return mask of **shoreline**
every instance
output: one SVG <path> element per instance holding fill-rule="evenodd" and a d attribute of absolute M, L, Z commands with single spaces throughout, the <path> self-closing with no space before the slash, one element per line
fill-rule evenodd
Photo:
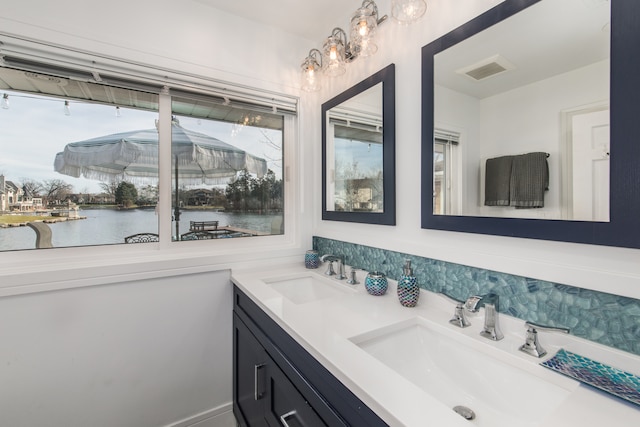
<path fill-rule="evenodd" d="M 5 228 L 26 227 L 28 222 L 35 223 L 40 222 L 48 224 L 52 224 L 54 223 L 70 221 L 86 219 L 88 217 L 80 216 L 75 217 L 43 217 L 44 219 L 37 219 L 28 221 L 20 222 L 0 222 L 0 228 Z"/>

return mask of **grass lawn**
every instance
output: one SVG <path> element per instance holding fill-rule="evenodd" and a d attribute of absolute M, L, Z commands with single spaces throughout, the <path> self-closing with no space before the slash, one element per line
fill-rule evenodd
<path fill-rule="evenodd" d="M 35 221 L 41 221 L 47 217 L 40 216 L 14 215 L 0 215 L 0 224 L 8 224 L 23 223 Z"/>

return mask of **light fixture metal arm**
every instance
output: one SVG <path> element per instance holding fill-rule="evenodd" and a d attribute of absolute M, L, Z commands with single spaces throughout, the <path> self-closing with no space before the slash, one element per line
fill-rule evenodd
<path fill-rule="evenodd" d="M 379 17 L 379 13 L 377 5 L 373 0 L 364 0 L 361 7 L 364 8 L 371 8 L 373 12 L 373 16 L 375 17 L 377 24 L 378 25 L 387 20 L 388 16 L 389 15 L 384 15 L 381 17 Z"/>
<path fill-rule="evenodd" d="M 315 48 L 314 48 L 309 51 L 309 53 L 307 59 L 311 59 L 315 60 L 322 68 L 322 52 Z"/>

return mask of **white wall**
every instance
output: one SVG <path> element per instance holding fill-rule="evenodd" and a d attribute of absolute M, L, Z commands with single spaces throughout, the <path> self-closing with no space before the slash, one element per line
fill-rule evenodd
<path fill-rule="evenodd" d="M 455 1 L 431 0 L 424 19 L 411 27 L 399 26 L 390 21 L 381 26 L 378 33 L 379 49 L 375 56 L 350 63 L 346 75 L 331 81 L 319 95 L 309 95 L 320 104 L 390 63 L 396 63 L 396 120 L 397 226 L 389 227 L 321 220 L 321 200 L 319 196 L 315 199 L 314 216 L 314 234 L 324 237 L 358 243 L 458 263 L 623 295 L 640 298 L 640 250 L 535 240 L 421 229 L 420 212 L 421 184 L 420 180 L 421 120 L 420 77 L 421 73 L 420 48 L 499 2 L 495 1 L 459 0 Z M 317 195 L 321 190 L 321 168 L 319 160 L 314 166 L 315 180 L 313 191 Z M 315 149 L 315 157 L 320 159 L 320 136 L 318 132 L 311 135 Z M 382 13 L 390 10 L 389 1 L 381 1 L 377 3 Z M 346 27 L 349 18 L 346 13 L 342 19 L 336 19 L 336 25 Z M 314 115 L 306 116 L 304 120 L 320 120 L 317 111 Z"/>
<path fill-rule="evenodd" d="M 54 2 L 42 0 L 5 0 L 0 15 L 0 28 L 2 32 L 13 33 L 49 42 L 152 65 L 265 88 L 296 93 L 293 81 L 297 86 L 299 65 L 309 43 L 275 28 L 267 27 L 216 10 L 194 1 L 150 0 L 114 0 L 107 3 L 95 1 L 61 0 Z"/>
<path fill-rule="evenodd" d="M 232 297 L 229 270 L 107 284 L 98 286 L 0 298 L 0 425 L 16 427 L 57 426 L 113 426 L 150 427 L 170 425 L 198 414 L 212 416 L 229 409 L 231 398 L 231 330 Z"/>

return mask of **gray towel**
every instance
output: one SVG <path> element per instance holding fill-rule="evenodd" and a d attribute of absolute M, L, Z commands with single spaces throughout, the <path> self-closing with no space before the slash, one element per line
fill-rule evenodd
<path fill-rule="evenodd" d="M 509 205 L 519 208 L 539 208 L 544 207 L 544 195 L 549 185 L 549 174 L 547 158 L 547 154 L 543 152 L 534 152 L 526 154 L 515 156 L 513 158 L 510 182 L 510 201 Z"/>
<path fill-rule="evenodd" d="M 487 206 L 509 206 L 510 202 L 510 180 L 512 168 L 512 161 L 514 156 L 504 156 L 502 157 L 487 159 L 485 169 L 485 199 L 484 204 Z"/>

